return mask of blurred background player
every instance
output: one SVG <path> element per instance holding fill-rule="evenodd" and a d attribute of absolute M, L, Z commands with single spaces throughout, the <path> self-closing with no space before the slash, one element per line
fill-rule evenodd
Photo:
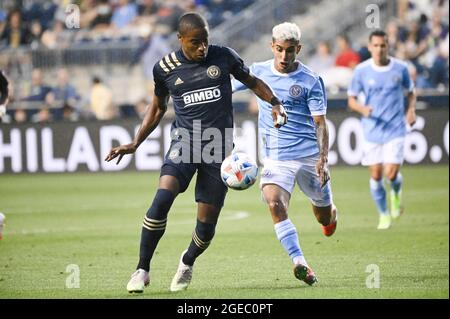
<path fill-rule="evenodd" d="M 176 196 L 186 190 L 193 176 L 197 172 L 195 199 L 198 204 L 197 213 L 197 222 L 190 245 L 181 255 L 179 266 L 170 286 L 171 291 L 185 290 L 191 281 L 194 262 L 209 246 L 214 235 L 217 222 L 227 191 L 226 187 L 220 178 L 220 167 L 226 151 L 225 130 L 233 127 L 230 74 L 244 83 L 254 91 L 257 96 L 273 105 L 274 120 L 280 118 L 285 122 L 285 116 L 282 112 L 280 102 L 264 82 L 251 75 L 241 59 L 232 49 L 208 44 L 209 28 L 203 17 L 195 13 L 188 13 L 179 18 L 178 37 L 181 44 L 181 49 L 166 56 L 155 65 L 154 70 L 155 87 L 152 105 L 148 109 L 133 143 L 113 148 L 107 156 L 106 162 L 118 157 L 118 163 L 125 154 L 134 153 L 139 146 L 157 126 L 166 111 L 170 95 L 174 103 L 175 119 L 172 125 L 172 142 L 161 169 L 159 187 L 153 202 L 144 219 L 141 238 L 140 257 L 136 272 L 132 276 L 127 286 L 128 292 L 142 292 L 149 283 L 150 262 L 159 241 L 165 232 L 168 212 Z M 218 161 L 208 162 L 201 156 L 197 162 L 195 154 L 201 154 L 213 142 L 221 145 L 213 148 L 213 152 L 220 152 Z M 222 137 L 216 141 L 212 140 L 194 141 L 196 134 L 203 136 L 203 130 L 214 128 L 220 131 Z M 179 136 L 181 131 L 188 132 L 189 142 Z M 200 128 L 196 127 L 196 122 L 200 124 Z M 200 142 L 202 149 L 197 149 Z"/>
<path fill-rule="evenodd" d="M 370 34 L 368 47 L 372 58 L 358 65 L 356 69 L 350 86 L 348 90 L 348 104 L 351 109 L 363 115 L 361 121 L 364 133 L 365 141 L 362 165 L 369 167 L 370 175 L 370 188 L 372 197 L 376 204 L 379 214 L 379 220 L 378 229 L 388 229 L 391 225 L 391 217 L 395 219 L 399 217 L 403 209 L 401 201 L 402 176 L 400 170 L 404 157 L 404 142 L 407 131 L 406 123 L 413 125 L 416 120 L 415 108 L 416 98 L 413 82 L 410 77 L 406 63 L 388 55 L 389 48 L 387 35 L 384 31 L 378 30 Z M 383 172 L 391 187 L 390 198 L 390 214 L 387 205 L 386 191 L 383 181 Z M 408 91 L 407 99 L 406 122 L 405 120 L 404 90 Z"/>
<path fill-rule="evenodd" d="M 294 264 L 294 273 L 297 278 L 312 286 L 317 280 L 315 274 L 308 265 L 301 249 L 296 228 L 288 217 L 289 201 L 296 181 L 300 188 L 311 200 L 313 211 L 326 236 L 332 236 L 337 226 L 337 210 L 333 203 L 329 173 L 327 168 L 329 139 L 326 121 L 326 93 L 322 79 L 296 58 L 301 49 L 301 32 L 296 24 L 286 22 L 273 27 L 271 48 L 275 59 L 253 64 L 250 68 L 251 73 L 268 83 L 277 97 L 281 98 L 288 117 L 290 121 L 278 130 L 272 129 L 272 106 L 258 97 L 259 115 L 259 128 L 264 147 L 264 165 L 261 175 L 261 186 L 264 198 L 269 206 L 277 237 L 291 258 Z M 233 84 L 235 90 L 245 89 L 244 85 L 234 79 Z"/>
<path fill-rule="evenodd" d="M 8 89 L 8 82 L 2 71 L 0 69 L 0 122 L 2 122 L 2 118 L 4 115 L 6 111 L 6 105 L 8 101 L 9 90 Z M 3 237 L 3 230 L 5 218 L 4 214 L 0 212 L 0 241 Z"/>
<path fill-rule="evenodd" d="M 9 94 L 9 88 L 8 90 L 9 83 L 2 70 L 0 70 L 0 121 L 1 123 L 3 117 L 6 113 L 6 106 L 8 102 Z"/>

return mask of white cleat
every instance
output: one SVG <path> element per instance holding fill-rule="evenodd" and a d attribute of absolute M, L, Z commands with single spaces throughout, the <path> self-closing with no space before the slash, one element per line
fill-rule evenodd
<path fill-rule="evenodd" d="M 181 256 L 177 271 L 171 283 L 170 290 L 170 291 L 175 292 L 183 290 L 186 290 L 190 283 L 192 278 L 193 268 L 193 266 L 191 266 L 184 264 L 182 260 L 184 255 L 187 251 L 186 249 L 181 255 Z"/>
<path fill-rule="evenodd" d="M 377 228 L 378 230 L 382 230 L 389 229 L 391 225 L 391 216 L 388 214 L 380 214 L 379 219 L 379 223 Z"/>
<path fill-rule="evenodd" d="M 145 287 L 149 285 L 150 280 L 148 272 L 142 269 L 138 269 L 137 271 L 132 274 L 131 278 L 127 285 L 127 289 L 129 293 L 141 293 L 143 292 Z"/>

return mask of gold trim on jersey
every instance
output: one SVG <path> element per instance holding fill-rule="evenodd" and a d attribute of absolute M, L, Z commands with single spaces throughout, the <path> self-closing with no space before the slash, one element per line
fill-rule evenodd
<path fill-rule="evenodd" d="M 177 53 L 173 52 L 172 53 L 165 56 L 160 60 L 159 64 L 162 69 L 167 73 L 174 70 L 177 67 L 181 65 L 181 63 L 176 56 L 176 54 Z"/>
<path fill-rule="evenodd" d="M 165 61 L 172 71 L 173 70 L 175 69 L 175 65 L 172 62 L 169 57 L 169 55 L 166 55 L 164 58 Z"/>
<path fill-rule="evenodd" d="M 167 73 L 171 72 L 170 71 L 166 66 L 163 61 L 164 60 L 160 60 L 159 64 L 162 69 Z"/>
<path fill-rule="evenodd" d="M 175 66 L 180 66 L 181 64 L 178 59 L 177 60 L 176 53 L 174 52 L 172 52 L 170 56 L 175 64 L 177 65 Z"/>

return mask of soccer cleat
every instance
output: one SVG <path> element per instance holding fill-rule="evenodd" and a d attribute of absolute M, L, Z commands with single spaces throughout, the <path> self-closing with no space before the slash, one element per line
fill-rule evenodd
<path fill-rule="evenodd" d="M 149 285 L 150 280 L 148 272 L 142 269 L 137 269 L 132 275 L 130 280 L 127 285 L 127 289 L 129 293 L 141 293 L 143 292 L 145 287 Z"/>
<path fill-rule="evenodd" d="M 330 223 L 330 224 L 326 226 L 322 226 L 322 230 L 324 235 L 328 237 L 332 236 L 335 232 L 337 227 L 338 213 L 337 209 L 333 204 L 333 210 L 335 213 L 334 221 Z"/>
<path fill-rule="evenodd" d="M 312 270 L 308 267 L 302 264 L 296 264 L 293 269 L 295 277 L 300 280 L 304 281 L 306 283 L 311 286 L 315 283 L 318 282 L 317 278 Z"/>
<path fill-rule="evenodd" d="M 391 190 L 390 194 L 391 208 L 391 215 L 393 219 L 398 219 L 403 212 L 403 209 L 401 201 L 401 191 L 400 191 L 397 193 L 394 192 L 396 191 Z"/>
<path fill-rule="evenodd" d="M 184 255 L 187 251 L 186 249 L 181 255 L 181 256 L 177 271 L 171 283 L 170 287 L 170 291 L 175 292 L 183 290 L 186 290 L 190 283 L 192 278 L 193 268 L 193 266 L 191 266 L 184 264 L 182 260 Z"/>
<path fill-rule="evenodd" d="M 388 214 L 380 214 L 379 221 L 379 223 L 377 229 L 382 230 L 390 228 L 391 224 L 391 216 Z"/>

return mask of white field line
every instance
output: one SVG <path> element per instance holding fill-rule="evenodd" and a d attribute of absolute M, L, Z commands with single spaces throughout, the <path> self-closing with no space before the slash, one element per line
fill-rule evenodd
<path fill-rule="evenodd" d="M 77 232 L 105 230 L 114 230 L 123 229 L 123 226 L 115 228 L 95 227 L 69 227 L 54 229 L 39 228 L 31 229 L 25 229 L 14 231 L 8 231 L 5 226 L 4 232 L 4 236 L 11 235 L 26 235 L 43 234 L 54 233 Z M 251 213 L 245 211 L 224 210 L 221 214 L 219 221 L 241 220 L 249 217 Z M 187 219 L 170 221 L 170 217 L 169 216 L 168 226 L 173 225 L 178 225 L 189 224 L 194 223 L 194 217 Z"/>

